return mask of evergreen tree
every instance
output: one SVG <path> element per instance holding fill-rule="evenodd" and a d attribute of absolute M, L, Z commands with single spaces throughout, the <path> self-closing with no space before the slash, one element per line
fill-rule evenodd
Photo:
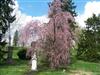
<path fill-rule="evenodd" d="M 100 17 L 95 15 L 94 13 L 93 16 L 87 19 L 88 20 L 84 22 L 86 22 L 86 29 L 82 31 L 84 32 L 82 33 L 80 39 L 80 44 L 79 42 L 78 47 L 79 45 L 77 53 L 78 58 L 89 61 L 97 61 L 99 59 L 100 53 L 99 55 L 100 49 L 99 51 L 100 47 L 100 36 L 99 38 L 100 34 Z"/>
<path fill-rule="evenodd" d="M 14 46 L 18 46 L 18 42 L 19 36 L 18 35 L 18 31 L 16 30 L 13 40 L 13 44 Z"/>
<path fill-rule="evenodd" d="M 75 2 L 74 4 L 73 0 L 60 0 L 62 3 L 61 7 L 63 12 L 66 12 L 64 11 L 69 12 L 70 12 L 73 17 L 77 16 L 76 10 L 75 12 L 76 7 Z M 54 4 L 51 2 L 48 3 L 48 4 L 50 8 L 50 11 L 52 8 L 51 6 Z M 54 12 L 52 13 L 53 12 L 49 11 L 50 14 L 51 12 L 52 14 L 49 15 L 49 17 L 53 16 L 51 15 L 54 14 L 56 10 L 52 10 Z"/>
<path fill-rule="evenodd" d="M 13 12 L 13 8 L 10 6 L 15 4 L 14 3 L 12 0 L 0 0 L 0 28 L 2 36 L 4 35 L 2 34 L 5 34 L 8 29 L 10 25 L 10 23 L 11 23 L 15 20 L 15 16 L 12 16 L 11 13 Z"/>
<path fill-rule="evenodd" d="M 76 10 L 75 12 L 76 7 L 75 2 L 74 4 L 73 0 L 61 0 L 62 4 L 62 11 L 65 12 L 70 12 L 73 17 L 76 17 L 77 15 Z M 71 22 L 70 27 L 71 27 L 71 31 L 75 34 L 75 32 L 74 32 L 77 27 L 78 27 L 75 21 L 73 22 Z M 70 23 L 70 20 L 69 21 Z"/>
<path fill-rule="evenodd" d="M 12 0 L 0 0 L 0 43 L 3 43 L 1 42 L 3 37 L 8 29 L 9 27 L 10 29 L 10 23 L 11 23 L 16 19 L 14 14 L 14 16 L 11 15 L 12 11 L 13 13 L 13 9 L 14 8 L 10 7 L 14 5 L 14 1 Z M 10 62 L 12 59 L 12 50 L 10 49 L 8 49 L 8 61 Z M 0 44 L 1 46 L 3 45 L 1 44 Z"/>
<path fill-rule="evenodd" d="M 61 0 L 63 4 L 62 6 L 62 10 L 65 11 L 70 12 L 74 18 L 75 15 L 76 17 L 77 15 L 77 14 L 75 10 L 76 7 L 73 1 L 74 0 Z"/>

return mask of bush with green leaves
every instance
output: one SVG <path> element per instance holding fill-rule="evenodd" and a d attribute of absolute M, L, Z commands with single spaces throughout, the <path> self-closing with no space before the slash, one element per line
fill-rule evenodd
<path fill-rule="evenodd" d="M 2 62 L 5 58 L 4 57 L 7 52 L 6 48 L 6 44 L 8 44 L 4 41 L 2 42 L 0 42 L 0 62 Z"/>
<path fill-rule="evenodd" d="M 26 50 L 26 48 L 22 48 L 17 54 L 19 58 L 20 59 L 24 60 L 28 60 L 32 58 L 30 57 L 26 57 L 27 48 Z"/>
<path fill-rule="evenodd" d="M 100 16 L 96 16 L 94 13 L 93 16 L 87 19 L 86 23 L 86 27 L 82 32 L 82 34 L 80 36 L 79 42 L 80 41 L 78 45 L 77 54 L 77 58 L 80 59 L 84 60 L 89 61 L 95 62 L 100 61 Z"/>

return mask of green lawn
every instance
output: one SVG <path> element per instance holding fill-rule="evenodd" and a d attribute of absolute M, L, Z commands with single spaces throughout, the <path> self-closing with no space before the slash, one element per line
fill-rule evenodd
<path fill-rule="evenodd" d="M 42 66 L 38 67 L 38 71 L 36 72 L 32 72 L 31 73 L 30 68 L 28 64 L 28 61 L 22 60 L 20 60 L 18 59 L 16 53 L 19 52 L 15 50 L 14 53 L 13 57 L 14 59 L 14 64 L 13 65 L 9 65 L 5 64 L 0 65 L 0 75 L 100 75 L 100 63 L 92 63 L 88 62 L 80 61 L 79 60 L 68 66 L 68 68 L 64 70 L 65 69 L 53 70 L 49 69 L 45 66 Z"/>
<path fill-rule="evenodd" d="M 100 75 L 100 64 L 98 63 L 92 63 L 81 61 L 77 61 L 77 62 L 69 66 L 67 70 L 62 70 L 64 69 L 58 70 L 51 70 L 46 68 L 45 70 L 44 67 L 41 67 L 41 71 L 40 68 L 38 70 L 35 74 L 36 75 Z M 0 75 L 34 75 L 34 74 L 34 73 L 29 71 L 29 66 L 27 64 L 28 62 L 27 61 L 17 60 L 16 58 L 15 63 L 14 65 L 0 65 Z"/>
<path fill-rule="evenodd" d="M 28 68 L 27 63 L 27 61 L 17 60 L 18 59 L 14 60 L 14 64 L 12 65 L 6 65 L 4 64 L 0 65 L 0 75 L 24 75 L 25 71 L 26 73 L 28 69 L 26 68 Z"/>
<path fill-rule="evenodd" d="M 87 74 L 81 74 L 83 75 L 100 75 L 100 63 L 93 63 L 81 61 L 77 61 L 77 62 L 73 64 L 70 66 L 69 65 L 69 70 L 73 72 L 74 74 L 74 72 L 78 73 L 82 73 L 82 72 Z M 89 73 L 90 73 L 91 74 L 89 74 Z"/>
<path fill-rule="evenodd" d="M 71 65 L 67 67 L 69 68 L 65 71 L 63 70 L 53 71 L 49 70 L 37 72 L 37 75 L 100 75 L 100 64 L 98 63 L 93 63 L 81 61 L 78 61 L 74 63 Z"/>

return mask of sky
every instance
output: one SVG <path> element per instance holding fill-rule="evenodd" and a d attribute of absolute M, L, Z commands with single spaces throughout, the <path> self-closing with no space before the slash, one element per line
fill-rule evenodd
<path fill-rule="evenodd" d="M 15 0 L 15 7 L 14 7 L 15 9 L 13 13 L 14 14 L 16 14 L 16 20 L 12 23 L 11 28 L 11 33 L 13 38 L 13 36 L 15 31 L 18 30 L 19 30 L 25 26 L 26 26 L 26 24 L 32 20 L 39 20 L 41 24 L 42 23 L 48 23 L 49 20 L 48 15 L 48 9 L 49 11 L 48 7 L 48 3 L 52 1 L 53 0 Z M 75 21 L 77 22 L 79 26 L 83 28 L 84 26 L 85 28 L 85 22 L 83 22 L 87 20 L 87 18 L 91 17 L 93 13 L 97 15 L 100 14 L 100 0 L 73 0 L 74 4 L 75 2 L 76 7 L 76 11 L 78 15 L 79 16 L 75 17 Z"/>
<path fill-rule="evenodd" d="M 38 20 L 42 22 L 42 23 L 46 22 L 47 24 L 48 20 L 48 9 L 49 11 L 48 3 L 54 1 L 52 0 L 16 0 L 15 4 L 16 2 L 16 9 L 15 7 L 16 11 L 15 10 L 17 17 L 17 19 L 20 21 L 18 22 L 23 24 L 22 26 L 24 25 L 31 20 Z M 84 27 L 85 25 L 84 21 L 88 18 L 92 16 L 93 13 L 97 15 L 100 14 L 100 0 L 73 0 L 74 4 L 75 2 L 76 7 L 76 11 L 78 15 L 79 16 L 75 17 L 76 22 L 78 22 L 81 27 Z M 20 20 L 18 19 L 19 17 L 20 19 Z M 21 19 L 20 17 L 21 15 Z M 23 22 L 25 23 L 22 23 Z"/>
<path fill-rule="evenodd" d="M 48 13 L 48 3 L 52 1 L 53 0 L 17 0 L 20 7 L 19 8 L 22 12 L 23 13 L 28 14 L 26 15 L 37 16 L 41 16 L 45 14 L 47 15 Z M 84 11 L 84 7 L 87 2 L 92 1 L 100 1 L 100 0 L 73 0 L 73 1 L 77 7 L 76 10 L 76 11 L 78 14 L 82 14 Z"/>
<path fill-rule="evenodd" d="M 52 1 L 50 0 L 17 0 L 19 4 L 20 7 L 19 8 L 22 12 L 23 13 L 28 14 L 26 15 L 37 16 L 41 16 L 48 13 L 48 3 Z"/>
<path fill-rule="evenodd" d="M 47 15 L 48 13 L 48 3 L 52 1 L 53 0 L 17 0 L 20 7 L 19 8 L 22 12 L 23 13 L 28 14 L 26 15 L 37 16 L 41 16 L 45 14 Z M 81 14 L 84 10 L 84 7 L 86 3 L 87 2 L 91 0 L 73 0 L 73 1 L 77 7 L 76 9 L 77 13 Z"/>

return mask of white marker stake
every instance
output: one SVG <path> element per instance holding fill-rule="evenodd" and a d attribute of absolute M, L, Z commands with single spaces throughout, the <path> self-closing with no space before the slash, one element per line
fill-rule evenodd
<path fill-rule="evenodd" d="M 37 71 L 37 62 L 36 53 L 34 53 L 34 55 L 32 57 L 32 63 L 31 70 L 33 71 Z"/>

